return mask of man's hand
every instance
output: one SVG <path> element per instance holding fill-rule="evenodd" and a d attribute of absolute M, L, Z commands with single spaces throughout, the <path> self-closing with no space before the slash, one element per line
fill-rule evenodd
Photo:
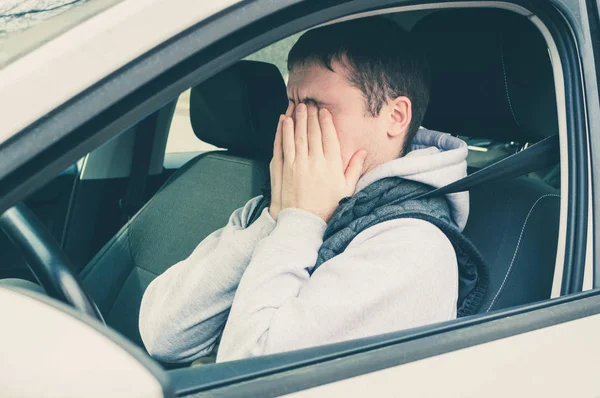
<path fill-rule="evenodd" d="M 281 194 L 282 184 L 283 162 L 282 135 L 282 130 L 283 120 L 288 116 L 292 116 L 294 105 L 290 101 L 286 114 L 280 116 L 275 138 L 274 143 L 273 157 L 270 163 L 271 198 L 269 209 L 270 216 L 276 221 L 278 213 L 281 209 Z"/>
<path fill-rule="evenodd" d="M 340 145 L 330 112 L 323 108 L 319 110 L 312 104 L 306 105 L 301 103 L 296 106 L 295 121 L 287 115 L 281 124 L 281 138 L 283 158 L 281 189 L 281 209 L 288 208 L 299 208 L 310 212 L 328 222 L 341 199 L 354 193 L 357 182 L 361 175 L 367 151 L 361 150 L 354 154 L 345 171 L 343 167 Z"/>

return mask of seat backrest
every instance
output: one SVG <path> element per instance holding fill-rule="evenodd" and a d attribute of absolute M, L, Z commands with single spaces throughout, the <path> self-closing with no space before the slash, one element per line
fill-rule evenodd
<path fill-rule="evenodd" d="M 558 132 L 557 110 L 552 67 L 546 43 L 537 28 L 525 17 L 508 11 L 495 9 L 458 9 L 438 11 L 425 17 L 414 26 L 413 33 L 422 44 L 428 54 L 432 77 L 432 88 L 430 105 L 423 126 L 459 135 L 492 139 L 501 142 L 533 143 Z M 540 180 L 532 177 L 521 177 L 513 180 L 487 184 L 470 191 L 471 210 L 465 233 L 481 252 L 490 269 L 490 287 L 480 313 L 550 298 L 556 258 L 559 224 L 560 202 L 559 192 Z"/>
<path fill-rule="evenodd" d="M 103 314 L 107 324 L 141 345 L 138 327 L 139 308 L 144 291 L 152 280 L 171 266 L 189 256 L 194 249 L 206 236 L 225 225 L 232 212 L 260 193 L 265 186 L 268 168 L 278 116 L 285 111 L 287 104 L 285 84 L 276 66 L 260 62 L 242 61 L 218 74 L 192 89 L 190 101 L 190 115 L 195 134 L 202 140 L 227 150 L 204 153 L 191 160 L 173 175 L 147 204 L 100 251 L 82 271 L 83 283 Z"/>
<path fill-rule="evenodd" d="M 511 181 L 503 181 L 479 187 L 470 192 L 470 200 L 471 206 L 469 220 L 464 232 L 481 252 L 490 269 L 490 288 L 479 312 L 486 312 L 550 298 L 554 273 L 558 236 L 560 205 L 560 195 L 556 190 L 540 180 L 526 177 L 521 177 Z"/>

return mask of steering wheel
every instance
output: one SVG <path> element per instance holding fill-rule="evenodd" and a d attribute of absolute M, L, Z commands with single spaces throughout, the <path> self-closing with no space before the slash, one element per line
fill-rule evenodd
<path fill-rule="evenodd" d="M 0 215 L 0 227 L 21 252 L 34 275 L 49 296 L 59 300 L 104 323 L 103 318 L 98 308 L 86 291 L 78 276 L 73 270 L 66 255 L 47 229 L 35 215 L 23 203 L 19 203 Z"/>

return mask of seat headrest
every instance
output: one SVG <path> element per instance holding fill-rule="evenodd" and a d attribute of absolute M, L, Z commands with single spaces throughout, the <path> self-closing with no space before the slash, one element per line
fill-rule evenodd
<path fill-rule="evenodd" d="M 192 88 L 190 98 L 190 115 L 192 127 L 197 137 L 201 140 L 221 148 L 227 149 L 234 155 L 256 159 L 271 159 L 273 148 L 273 143 L 279 115 L 285 113 L 288 103 L 285 83 L 278 69 L 272 64 L 254 61 L 241 61 Z"/>
<path fill-rule="evenodd" d="M 430 103 L 423 124 L 427 128 L 470 137 L 487 138 L 503 142 L 515 141 L 520 143 L 533 142 L 558 133 L 557 109 L 551 60 L 545 40 L 535 26 L 525 17 L 505 10 L 493 9 L 457 9 L 436 12 L 425 17 L 416 24 L 412 31 L 416 39 L 421 41 L 430 63 L 432 76 L 432 86 Z"/>

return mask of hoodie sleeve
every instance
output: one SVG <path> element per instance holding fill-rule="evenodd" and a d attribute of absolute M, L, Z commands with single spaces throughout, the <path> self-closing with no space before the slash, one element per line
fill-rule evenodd
<path fill-rule="evenodd" d="M 209 354 L 213 348 L 225 323 L 240 279 L 250 260 L 258 241 L 269 234 L 276 224 L 266 209 L 252 225 L 247 228 L 247 221 L 260 200 L 258 196 L 232 214 L 227 225 L 205 238 L 188 258 L 174 265 L 153 281 L 144 293 L 140 310 L 139 325 L 141 337 L 148 352 L 157 359 L 168 362 L 189 362 Z"/>
<path fill-rule="evenodd" d="M 219 362 L 298 349 L 400 330 L 455 318 L 458 289 L 457 261 L 451 243 L 438 228 L 422 220 L 402 219 L 388 221 L 369 228 L 357 236 L 343 253 L 324 263 L 310 276 L 309 271 L 316 261 L 326 224 L 317 217 L 300 209 L 286 209 L 279 213 L 277 225 L 271 234 L 259 243 L 239 285 L 223 335 L 217 358 Z"/>

